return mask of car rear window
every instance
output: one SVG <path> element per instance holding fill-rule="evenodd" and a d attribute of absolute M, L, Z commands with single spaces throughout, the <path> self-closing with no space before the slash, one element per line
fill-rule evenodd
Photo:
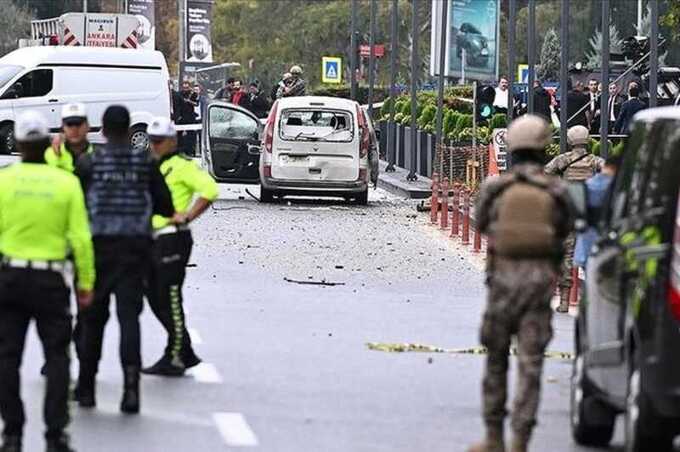
<path fill-rule="evenodd" d="M 338 142 L 349 142 L 353 140 L 354 134 L 354 123 L 352 113 L 343 110 L 317 109 L 286 109 L 282 111 L 279 124 L 279 134 L 281 139 L 287 141 L 315 141 Z"/>

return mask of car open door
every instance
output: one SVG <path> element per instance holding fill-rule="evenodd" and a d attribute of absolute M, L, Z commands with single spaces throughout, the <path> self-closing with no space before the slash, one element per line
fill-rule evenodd
<path fill-rule="evenodd" d="M 210 173 L 215 179 L 221 182 L 258 183 L 259 179 L 258 169 L 260 149 L 260 138 L 262 125 L 256 116 L 249 111 L 235 105 L 222 102 L 212 102 L 207 108 L 207 113 L 202 119 L 204 132 L 202 158 Z"/>

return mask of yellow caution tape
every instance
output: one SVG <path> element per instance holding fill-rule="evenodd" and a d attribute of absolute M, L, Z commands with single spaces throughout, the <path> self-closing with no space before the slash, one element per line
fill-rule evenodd
<path fill-rule="evenodd" d="M 422 344 L 408 343 L 383 343 L 369 342 L 365 344 L 369 350 L 397 353 L 410 352 L 440 353 L 453 354 L 466 354 L 481 355 L 489 353 L 487 348 L 482 346 L 467 348 L 461 348 L 449 349 Z M 555 359 L 574 360 L 574 354 L 567 352 L 547 351 L 543 354 L 547 358 Z M 519 353 L 517 347 L 511 347 L 508 354 L 516 357 Z"/>

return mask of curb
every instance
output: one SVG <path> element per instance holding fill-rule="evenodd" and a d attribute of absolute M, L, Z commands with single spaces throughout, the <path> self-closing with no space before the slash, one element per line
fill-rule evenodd
<path fill-rule="evenodd" d="M 395 195 L 404 197 L 408 199 L 426 199 L 430 197 L 432 192 L 431 186 L 432 182 L 429 178 L 419 175 L 416 181 L 410 182 L 406 180 L 409 171 L 405 169 L 395 166 L 395 172 L 386 172 L 387 162 L 382 160 L 379 162 L 380 172 L 378 182 L 379 187 Z"/>

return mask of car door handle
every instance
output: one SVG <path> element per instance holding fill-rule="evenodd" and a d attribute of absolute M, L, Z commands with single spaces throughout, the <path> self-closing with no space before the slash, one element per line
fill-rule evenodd
<path fill-rule="evenodd" d="M 254 155 L 258 155 L 261 153 L 261 149 L 259 145 L 247 144 L 247 150 L 249 154 Z"/>
<path fill-rule="evenodd" d="M 57 99 L 49 99 L 48 102 L 51 103 L 56 103 L 60 101 Z"/>

